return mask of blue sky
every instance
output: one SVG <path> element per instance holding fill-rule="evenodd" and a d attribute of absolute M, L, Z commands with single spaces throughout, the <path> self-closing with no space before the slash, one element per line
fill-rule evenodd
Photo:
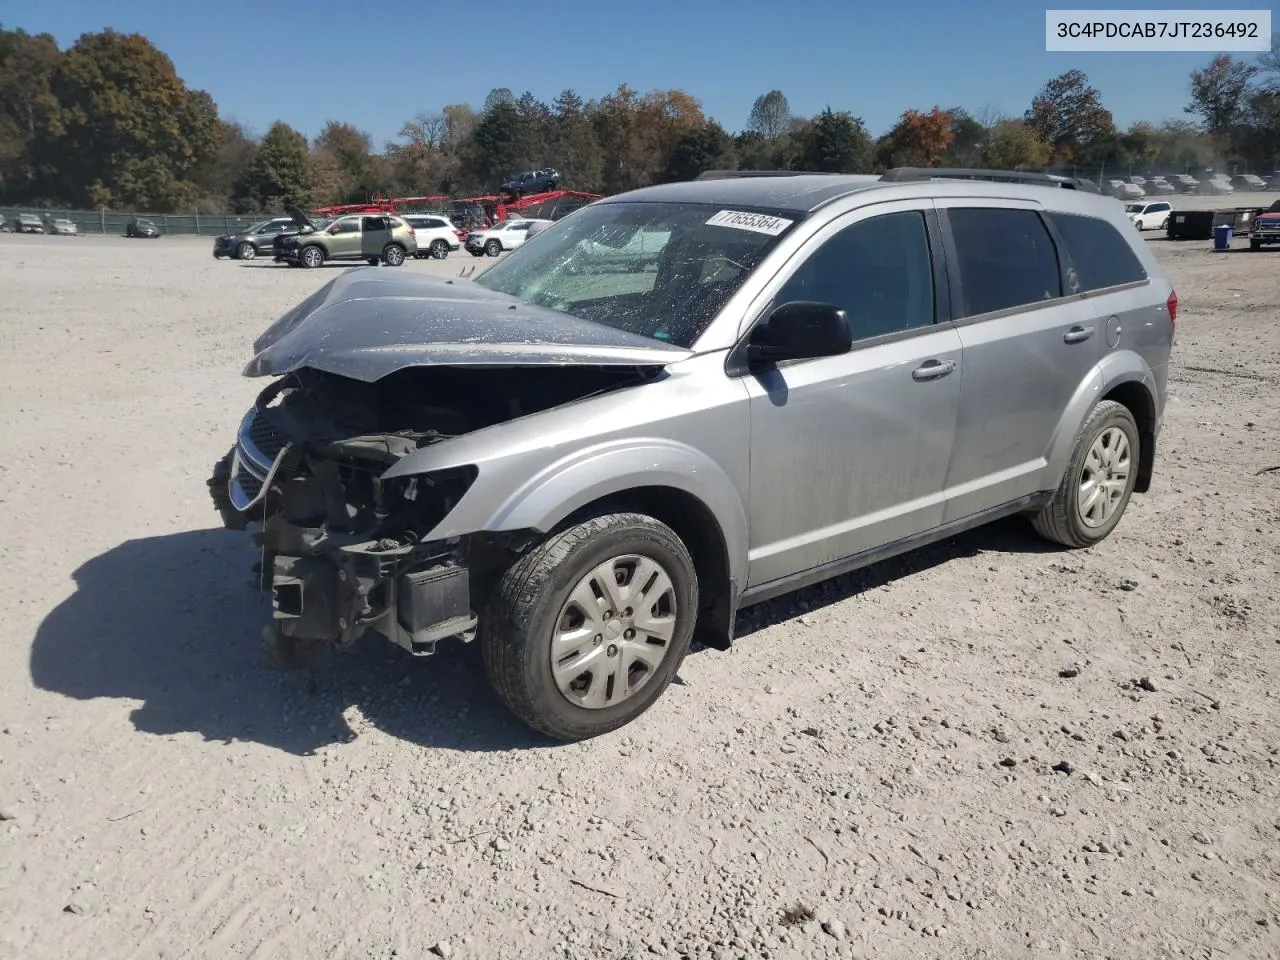
<path fill-rule="evenodd" d="M 3 0 L 0 17 L 5 27 L 52 33 L 65 49 L 81 34 L 108 28 L 144 34 L 171 57 L 187 85 L 210 91 L 223 114 L 261 133 L 278 117 L 312 137 L 329 118 L 350 122 L 369 132 L 379 146 L 416 113 L 463 101 L 479 107 L 490 89 L 504 86 L 549 100 L 568 86 L 587 99 L 605 94 L 624 81 L 640 91 L 680 87 L 700 99 L 706 112 L 732 131 L 742 128 L 756 95 L 781 88 L 796 114 L 811 115 L 828 105 L 860 115 L 874 136 L 886 131 L 904 109 L 960 105 L 976 113 L 986 106 L 1020 115 L 1046 80 L 1067 69 L 1082 68 L 1122 127 L 1138 119 L 1185 118 L 1189 72 L 1212 58 L 1210 53 L 1049 53 L 1044 50 L 1044 8 L 1071 6 L 992 0 L 979 4 L 943 0 L 857 5 L 842 0 L 538 0 L 523 2 L 373 4 L 329 1 L 221 0 L 211 3 L 162 0 Z M 292 82 L 311 59 L 346 63 L 307 82 Z M 1257 4 L 1173 4 L 1171 9 L 1269 9 Z M 1082 3 L 1077 8 L 1112 8 L 1102 3 Z M 371 65 L 377 55 L 385 58 L 385 69 Z"/>

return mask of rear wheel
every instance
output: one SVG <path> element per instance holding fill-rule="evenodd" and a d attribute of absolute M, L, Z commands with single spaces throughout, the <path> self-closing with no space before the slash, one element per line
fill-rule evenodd
<path fill-rule="evenodd" d="M 431 257 L 438 260 L 442 260 L 447 258 L 449 251 L 449 246 L 447 242 L 442 239 L 436 239 L 430 244 L 429 251 Z"/>
<path fill-rule="evenodd" d="M 392 243 L 385 246 L 382 255 L 382 261 L 389 266 L 400 266 L 404 263 L 406 256 L 405 249 L 397 244 Z"/>
<path fill-rule="evenodd" d="M 635 719 L 658 699 L 674 677 L 689 647 L 696 618 L 699 585 L 688 549 L 668 526 L 642 514 L 618 513 L 590 519 L 555 534 L 518 559 L 501 577 L 480 626 L 481 647 L 487 674 L 498 696 L 527 725 L 560 740 L 581 740 L 609 732 Z"/>
<path fill-rule="evenodd" d="M 499 256 L 502 251 L 501 243 L 497 240 L 489 240 L 485 246 L 485 251 L 488 256 L 493 257 Z"/>
<path fill-rule="evenodd" d="M 321 266 L 325 259 L 324 251 L 318 245 L 309 245 L 302 250 L 300 256 L 301 265 L 307 268 L 316 268 Z"/>
<path fill-rule="evenodd" d="M 1074 548 L 1091 546 L 1105 538 L 1117 525 L 1127 506 L 1135 485 L 1140 458 L 1140 435 L 1132 415 L 1126 407 L 1114 401 L 1102 401 L 1095 407 L 1078 434 L 1067 469 L 1053 498 L 1032 520 L 1035 530 L 1049 540 Z"/>
<path fill-rule="evenodd" d="M 249 242 L 242 242 L 237 247 L 236 255 L 239 260 L 250 260 L 255 259 L 257 252 L 255 246 Z"/>

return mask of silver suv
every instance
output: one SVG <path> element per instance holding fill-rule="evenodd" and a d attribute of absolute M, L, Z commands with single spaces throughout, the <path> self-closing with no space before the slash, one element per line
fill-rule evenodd
<path fill-rule="evenodd" d="M 1041 185 L 902 177 L 797 175 L 716 179 L 651 187 L 599 201 L 558 222 L 474 280 L 362 268 L 332 280 L 259 337 L 245 375 L 271 378 L 208 484 L 227 527 L 253 525 L 274 612 L 267 645 L 279 663 L 300 663 L 373 630 L 420 656 L 447 638 L 477 639 L 498 696 L 529 725 L 558 739 L 583 739 L 622 726 L 651 706 L 673 678 L 694 637 L 726 649 L 739 609 L 1007 515 L 1026 514 L 1039 534 L 1068 547 L 1089 547 L 1113 531 L 1133 493 L 1149 489 L 1165 396 L 1178 299 L 1119 203 L 1090 193 Z"/>

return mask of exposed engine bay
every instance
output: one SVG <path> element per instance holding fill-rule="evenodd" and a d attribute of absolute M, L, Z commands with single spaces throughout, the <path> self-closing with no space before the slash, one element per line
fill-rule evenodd
<path fill-rule="evenodd" d="M 216 466 L 208 485 L 225 527 L 242 530 L 252 527 L 262 557 L 257 569 L 261 586 L 271 592 L 274 624 L 268 638 L 281 665 L 299 665 L 311 651 L 348 646 L 371 628 L 417 655 L 433 654 L 438 640 L 455 636 L 471 640 L 487 583 L 530 543 L 532 534 L 482 534 L 431 541 L 429 536 L 471 486 L 477 475 L 474 467 L 385 480 L 381 476 L 397 461 L 422 447 L 598 394 L 637 384 L 654 375 L 653 368 L 614 366 L 450 367 L 405 367 L 371 384 L 306 368 L 271 382 L 242 420 L 235 445 Z"/>

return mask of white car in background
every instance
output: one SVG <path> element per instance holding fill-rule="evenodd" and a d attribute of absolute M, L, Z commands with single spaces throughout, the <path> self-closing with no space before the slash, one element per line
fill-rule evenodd
<path fill-rule="evenodd" d="M 46 229 L 48 233 L 55 235 L 66 235 L 71 236 L 78 235 L 78 229 L 76 224 L 72 220 L 65 218 L 50 219 Z"/>
<path fill-rule="evenodd" d="M 1153 201 L 1144 203 L 1126 203 L 1126 212 L 1131 220 L 1140 231 L 1150 229 L 1163 230 L 1167 228 L 1172 209 L 1171 203 L 1167 201 Z"/>
<path fill-rule="evenodd" d="M 474 256 L 486 255 L 495 257 L 506 251 L 512 250 L 523 244 L 528 237 L 530 228 L 536 223 L 548 223 L 553 222 L 548 220 L 522 219 L 509 219 L 487 230 L 474 232 L 467 237 L 466 249 Z"/>
<path fill-rule="evenodd" d="M 448 217 L 435 214 L 403 214 L 402 218 L 414 229 L 418 244 L 417 258 L 445 259 L 450 252 L 455 252 L 461 248 L 463 235 Z"/>

